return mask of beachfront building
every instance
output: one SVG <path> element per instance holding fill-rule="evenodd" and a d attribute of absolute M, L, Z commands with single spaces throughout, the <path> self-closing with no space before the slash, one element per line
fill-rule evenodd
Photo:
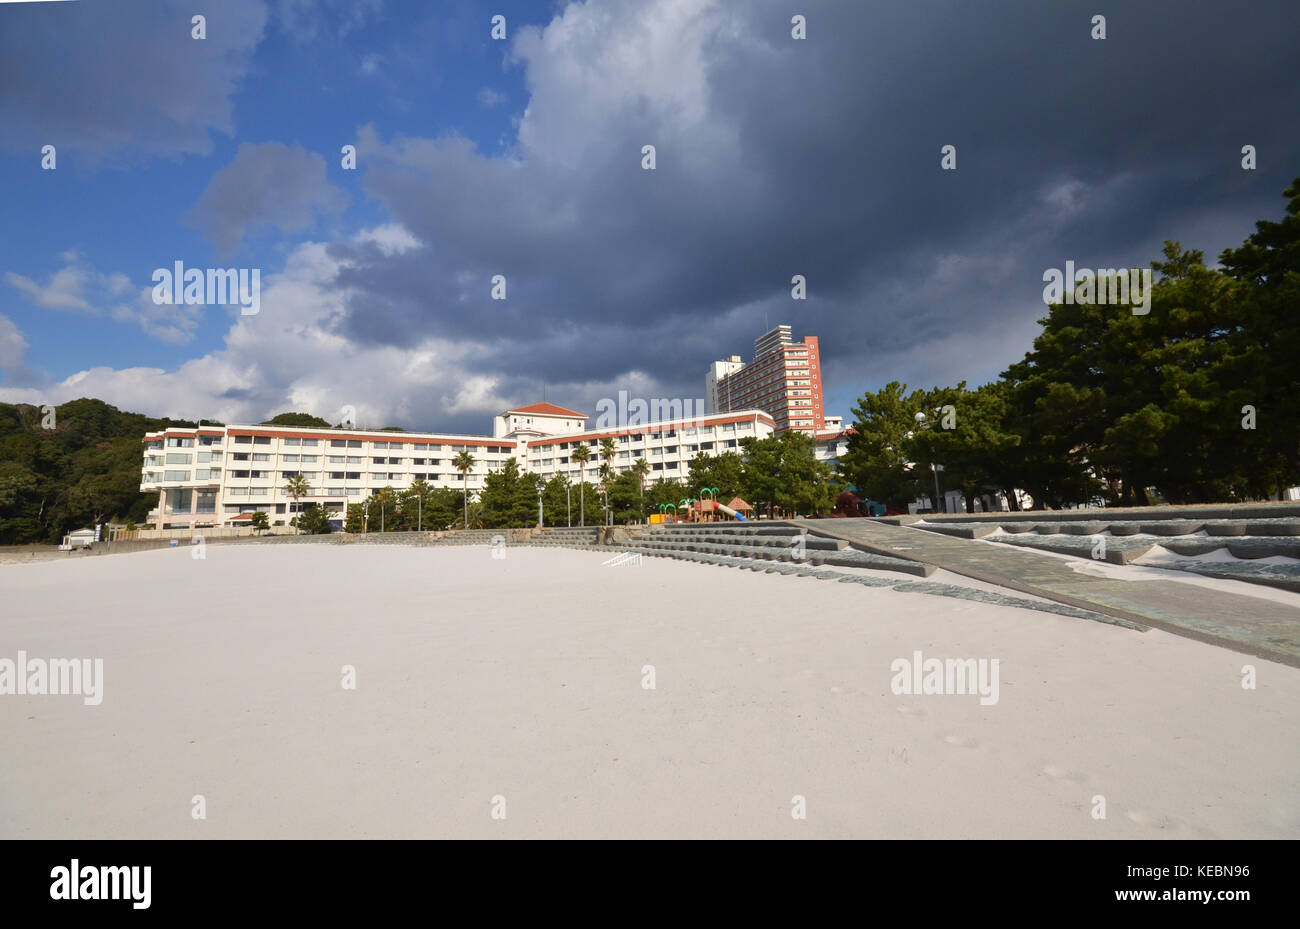
<path fill-rule="evenodd" d="M 754 342 L 754 360 L 746 365 L 735 355 L 713 363 L 706 375 L 706 409 L 708 413 L 755 409 L 762 410 L 773 418 L 778 434 L 792 429 L 814 436 L 825 429 L 818 337 L 806 335 L 801 342 L 793 343 L 791 325 L 781 324 L 767 332 Z"/>
<path fill-rule="evenodd" d="M 817 460 L 826 464 L 833 468 L 837 467 L 839 460 L 847 451 L 849 437 L 853 430 L 844 428 L 842 416 L 823 416 L 824 427 L 814 433 L 815 445 L 814 452 Z"/>
<path fill-rule="evenodd" d="M 578 467 L 569 454 L 578 443 L 591 446 L 591 461 L 584 470 L 591 481 L 599 468 L 599 442 L 614 436 L 620 453 L 611 466 L 621 472 L 642 456 L 652 465 L 648 480 L 687 478 L 690 460 L 699 452 L 718 454 L 738 450 L 740 438 L 772 436 L 775 422 L 765 412 L 751 411 L 639 425 L 597 432 L 584 432 L 587 415 L 544 402 L 506 411 L 495 419 L 493 436 L 252 425 L 202 426 L 194 429 L 174 428 L 145 435 L 140 489 L 158 492 L 158 507 L 149 514 L 149 521 L 158 530 L 238 526 L 247 523 L 255 512 L 266 512 L 271 525 L 287 525 L 295 513 L 315 503 L 323 506 L 335 522 L 343 520 L 347 507 L 388 486 L 403 491 L 418 477 L 436 487 L 481 491 L 487 476 L 513 457 L 522 471 L 537 473 L 547 480 L 561 472 L 577 481 Z M 285 488 L 289 478 L 298 473 L 305 477 L 311 491 L 295 502 Z M 452 462 L 460 451 L 467 451 L 476 459 L 464 482 Z"/>
<path fill-rule="evenodd" d="M 610 465 L 615 474 L 629 471 L 638 459 L 644 458 L 651 467 L 646 481 L 653 483 L 661 479 L 682 481 L 688 478 L 691 460 L 698 454 L 715 455 L 740 452 L 740 440 L 770 438 L 776 430 L 772 417 L 760 411 L 750 410 L 745 412 L 714 414 L 692 419 L 664 421 L 567 435 L 558 435 L 527 442 L 527 470 L 549 480 L 558 474 L 566 474 L 574 483 L 578 480 L 580 465 L 572 459 L 572 450 L 581 444 L 589 447 L 590 461 L 581 467 L 590 479 L 603 463 L 599 453 L 602 440 L 613 437 L 617 451 Z"/>

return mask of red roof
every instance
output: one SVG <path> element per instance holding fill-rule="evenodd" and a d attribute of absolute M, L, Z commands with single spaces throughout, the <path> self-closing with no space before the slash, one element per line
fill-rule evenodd
<path fill-rule="evenodd" d="M 539 402 L 524 407 L 507 410 L 506 413 L 517 413 L 572 417 L 586 420 L 586 414 L 570 410 L 548 402 Z"/>

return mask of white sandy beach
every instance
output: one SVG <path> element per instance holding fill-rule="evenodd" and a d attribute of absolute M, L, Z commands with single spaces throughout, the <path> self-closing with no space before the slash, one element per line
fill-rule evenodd
<path fill-rule="evenodd" d="M 600 567 L 607 554 L 517 547 L 495 561 L 488 547 L 209 545 L 202 561 L 181 549 L 0 567 L 0 659 L 28 656 L 104 659 L 103 702 L 89 707 L 77 696 L 0 695 L 0 838 L 464 837 L 1300 838 L 1300 670 L 1166 634 L 975 602 L 648 558 L 638 567 Z M 999 659 L 1000 700 L 986 707 L 973 695 L 894 695 L 890 664 L 919 650 L 928 657 Z M 1256 667 L 1258 689 L 1241 688 L 1242 665 Z M 356 666 L 357 689 L 341 687 L 343 665 Z M 807 820 L 791 818 L 794 796 L 806 797 Z M 191 818 L 193 796 L 205 797 L 207 820 Z M 655 666 L 656 690 L 641 687 L 646 664 Z M 493 797 L 505 797 L 506 819 L 492 819 Z M 1096 796 L 1105 797 L 1106 819 L 1092 817 Z"/>

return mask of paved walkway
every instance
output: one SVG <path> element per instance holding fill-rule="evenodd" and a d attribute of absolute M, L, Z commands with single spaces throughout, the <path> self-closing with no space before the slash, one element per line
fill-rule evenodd
<path fill-rule="evenodd" d="M 791 520 L 811 531 L 846 540 L 864 551 L 912 559 L 999 586 L 1124 619 L 1291 666 L 1300 668 L 1300 609 L 1264 599 L 1223 592 L 1179 581 L 1113 580 L 1076 573 L 1065 560 L 1030 551 L 965 540 L 867 519 Z"/>

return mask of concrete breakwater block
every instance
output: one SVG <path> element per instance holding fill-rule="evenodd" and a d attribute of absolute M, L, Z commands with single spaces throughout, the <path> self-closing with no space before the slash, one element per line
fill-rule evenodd
<path fill-rule="evenodd" d="M 1246 534 L 1246 523 L 1242 521 L 1228 520 L 1206 522 L 1204 528 L 1208 535 L 1219 537 L 1239 537 Z"/>
<path fill-rule="evenodd" d="M 1143 530 L 1141 524 L 1133 522 L 1112 522 L 1109 526 L 1109 530 L 1113 536 L 1127 536 L 1140 534 Z"/>
<path fill-rule="evenodd" d="M 1057 530 L 1060 534 L 1081 536 L 1096 535 L 1108 529 L 1108 523 L 1096 522 L 1065 522 L 1057 525 Z"/>
<path fill-rule="evenodd" d="M 1205 523 L 1201 521 L 1192 521 L 1171 519 L 1140 523 L 1141 533 L 1165 537 L 1188 535 L 1200 531 Z"/>
<path fill-rule="evenodd" d="M 1300 520 L 1292 519 L 1250 521 L 1245 524 L 1245 534 L 1252 536 L 1300 536 Z"/>

